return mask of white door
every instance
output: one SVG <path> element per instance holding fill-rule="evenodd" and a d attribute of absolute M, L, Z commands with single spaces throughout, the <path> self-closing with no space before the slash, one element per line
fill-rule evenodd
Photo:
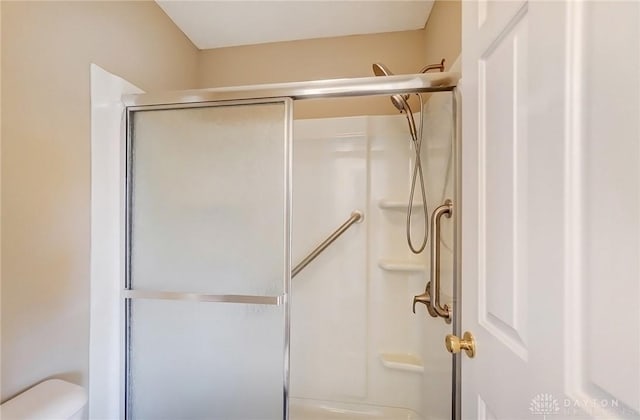
<path fill-rule="evenodd" d="M 462 328 L 474 334 L 478 351 L 474 359 L 462 357 L 462 417 L 472 419 L 577 418 L 640 418 L 640 193 L 640 4 L 599 2 L 463 2 L 463 7 L 463 78 L 461 90 L 463 107 L 462 300 Z"/>

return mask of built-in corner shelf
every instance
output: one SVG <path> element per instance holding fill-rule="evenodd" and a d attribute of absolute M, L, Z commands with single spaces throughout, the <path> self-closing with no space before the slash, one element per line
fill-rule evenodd
<path fill-rule="evenodd" d="M 427 266 L 423 264 L 408 261 L 388 260 L 379 260 L 378 265 L 381 269 L 386 271 L 393 272 L 418 273 L 427 271 Z"/>
<path fill-rule="evenodd" d="M 380 209 L 387 210 L 406 211 L 408 205 L 408 201 L 398 201 L 383 199 L 378 202 L 378 206 Z M 412 204 L 412 211 L 422 211 L 423 207 L 422 203 L 418 201 L 414 201 Z"/>
<path fill-rule="evenodd" d="M 420 373 L 424 371 L 424 367 L 419 357 L 409 353 L 381 353 L 380 356 L 381 361 L 384 366 L 391 369 Z"/>

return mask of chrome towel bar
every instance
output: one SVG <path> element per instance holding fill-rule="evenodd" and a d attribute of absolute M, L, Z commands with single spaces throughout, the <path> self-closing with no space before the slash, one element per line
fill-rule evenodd
<path fill-rule="evenodd" d="M 364 219 L 364 213 L 359 210 L 354 210 L 351 214 L 350 218 L 346 221 L 312 251 L 299 263 L 293 268 L 291 275 L 292 279 L 301 271 L 347 230 L 354 224 L 362 222 Z"/>

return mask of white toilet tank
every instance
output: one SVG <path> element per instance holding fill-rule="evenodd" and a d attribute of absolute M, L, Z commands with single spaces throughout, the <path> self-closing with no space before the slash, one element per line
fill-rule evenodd
<path fill-rule="evenodd" d="M 62 420 L 81 419 L 84 408 L 87 402 L 87 394 L 83 387 L 58 379 L 50 379 L 38 384 L 0 405 L 0 420 Z"/>

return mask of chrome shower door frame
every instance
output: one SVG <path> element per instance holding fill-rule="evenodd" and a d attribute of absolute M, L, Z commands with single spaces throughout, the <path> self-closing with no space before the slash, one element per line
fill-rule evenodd
<path fill-rule="evenodd" d="M 283 307 L 284 314 L 283 395 L 283 418 L 288 420 L 290 322 L 290 294 L 292 265 L 291 260 L 291 246 L 292 144 L 293 116 L 293 101 L 287 97 L 278 98 L 260 98 L 229 101 L 195 102 L 134 106 L 127 106 L 125 113 L 126 134 L 124 137 L 126 154 L 125 165 L 124 206 L 125 212 L 123 232 L 124 254 L 122 305 L 123 320 L 122 327 L 123 347 L 121 389 L 122 389 L 121 418 L 127 420 L 132 418 L 131 399 L 131 303 L 133 299 L 164 299 L 186 301 L 210 302 L 234 304 L 273 305 Z M 284 177 L 283 181 L 284 199 L 284 206 L 283 294 L 275 296 L 231 295 L 218 295 L 194 293 L 164 292 L 132 289 L 131 267 L 132 233 L 133 176 L 133 116 L 135 112 L 159 110 L 167 110 L 256 105 L 261 104 L 284 104 Z"/>
<path fill-rule="evenodd" d="M 397 94 L 448 92 L 452 93 L 453 123 L 453 153 L 454 195 L 453 210 L 454 236 L 453 299 L 452 330 L 455 335 L 461 335 L 460 315 L 461 287 L 461 193 L 461 143 L 459 121 L 459 92 L 457 86 L 461 75 L 457 73 L 443 72 L 392 76 L 326 80 L 206 89 L 126 95 L 122 99 L 126 107 L 126 158 L 125 207 L 125 255 L 123 305 L 124 316 L 123 329 L 124 344 L 123 371 L 123 396 L 122 413 L 124 419 L 129 419 L 130 409 L 127 405 L 128 395 L 130 359 L 130 299 L 138 297 L 130 288 L 131 188 L 131 160 L 130 139 L 132 135 L 132 113 L 137 111 L 270 103 L 285 102 L 286 138 L 286 180 L 285 227 L 286 233 L 285 248 L 286 274 L 284 296 L 278 297 L 278 304 L 284 305 L 285 319 L 284 390 L 283 419 L 288 420 L 290 311 L 291 259 L 291 210 L 293 109 L 296 100 L 349 97 L 382 96 Z M 452 355 L 452 419 L 460 419 L 461 368 L 459 358 Z M 181 296 L 185 299 L 216 301 L 235 301 L 233 296 L 212 296 L 198 297 Z M 263 300 L 254 303 L 266 303 L 263 299 L 271 297 L 255 297 Z"/>

